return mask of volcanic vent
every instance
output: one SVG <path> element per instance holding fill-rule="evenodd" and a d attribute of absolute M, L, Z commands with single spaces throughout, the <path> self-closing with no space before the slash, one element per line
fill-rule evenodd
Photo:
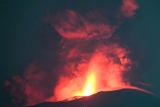
<path fill-rule="evenodd" d="M 84 104 L 88 105 L 91 101 L 86 100 L 87 98 L 96 99 L 100 97 L 99 101 L 97 103 L 105 102 L 104 98 L 109 100 L 111 93 L 118 93 L 124 97 L 121 98 L 127 99 L 122 94 L 131 96 L 129 101 L 132 101 L 132 92 L 133 93 L 137 94 L 133 97 L 139 97 L 143 99 L 145 94 L 144 95 L 144 90 L 137 87 L 132 84 L 128 75 L 132 70 L 133 65 L 133 61 L 130 55 L 131 52 L 128 47 L 120 42 L 120 37 L 117 31 L 122 24 L 125 19 L 128 19 L 133 16 L 138 8 L 138 6 L 135 0 L 115 0 L 119 1 L 119 5 L 115 8 L 109 8 L 114 12 L 109 12 L 110 10 L 98 9 L 100 8 L 89 9 L 86 11 L 82 11 L 79 9 L 66 8 L 63 10 L 56 12 L 52 15 L 50 14 L 45 20 L 50 24 L 52 29 L 60 36 L 61 40 L 59 41 L 60 47 L 56 51 L 58 54 L 58 63 L 54 64 L 57 66 L 55 70 L 49 70 L 50 72 L 43 68 L 43 63 L 40 65 L 33 63 L 26 71 L 21 77 L 16 76 L 12 79 L 15 80 L 15 84 L 21 86 L 25 97 L 24 99 L 27 105 L 32 105 L 46 101 L 49 102 L 54 102 L 52 106 L 58 106 L 55 104 L 60 104 L 60 107 L 66 104 L 66 106 L 70 103 L 69 99 L 70 100 L 80 103 L 80 106 L 85 106 Z M 16 99 L 14 100 L 19 103 L 17 100 L 21 100 L 23 95 L 15 94 L 15 91 L 19 93 L 14 86 L 11 90 Z M 55 76 L 57 77 L 56 85 L 51 83 L 51 82 L 55 81 L 53 74 L 59 74 Z M 118 94 L 113 94 L 113 101 L 117 102 L 116 95 Z M 48 92 L 50 86 L 52 91 L 53 92 Z M 12 84 L 11 82 L 6 84 Z M 104 94 L 107 97 L 103 97 Z M 82 104 L 81 101 L 85 101 Z M 142 92 L 136 91 L 141 90 Z M 94 105 L 97 106 L 97 104 Z M 90 106 L 93 107 L 93 105 Z"/>
<path fill-rule="evenodd" d="M 56 86 L 55 87 L 53 92 L 54 96 L 49 99 L 49 101 L 59 101 L 76 96 L 87 96 L 91 95 L 100 91 L 109 91 L 121 89 L 126 88 L 133 88 L 138 89 L 130 84 L 130 81 L 124 75 L 131 70 L 132 66 L 132 61 L 130 57 L 130 51 L 116 40 L 114 36 L 116 31 L 119 27 L 123 19 L 133 16 L 138 7 L 134 0 L 124 0 L 117 13 L 117 17 L 115 23 L 111 22 L 109 18 L 99 11 L 88 11 L 84 13 L 68 9 L 69 10 L 62 11 L 49 18 L 50 21 L 53 27 L 59 34 L 62 38 L 61 43 L 61 47 L 62 47 L 59 51 L 60 61 L 62 65 L 60 70 L 64 73 L 60 76 Z"/>

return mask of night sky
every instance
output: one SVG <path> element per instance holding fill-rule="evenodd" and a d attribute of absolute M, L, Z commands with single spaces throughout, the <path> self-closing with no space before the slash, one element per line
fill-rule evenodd
<path fill-rule="evenodd" d="M 34 61 L 39 61 L 43 63 L 49 67 L 56 66 L 56 50 L 59 48 L 57 44 L 60 40 L 60 38 L 50 25 L 46 21 L 46 16 L 58 10 L 61 10 L 69 8 L 74 9 L 93 9 L 101 7 L 105 7 L 105 0 L 87 0 L 83 2 L 76 2 L 76 0 L 28 0 L 24 1 L 20 0 L 0 0 L 1 21 L 2 29 L 1 36 L 1 55 L 2 59 L 0 69 L 1 72 L 0 77 L 2 83 L 6 80 L 17 74 L 22 74 L 28 66 L 30 64 Z M 156 93 L 156 95 L 160 96 L 160 62 L 159 64 L 160 56 L 160 41 L 159 43 L 160 37 L 160 1 L 156 0 L 138 0 L 139 9 L 134 17 L 125 21 L 122 26 L 118 31 L 120 34 L 120 38 L 121 42 L 127 46 L 132 52 L 132 56 L 136 62 L 135 70 L 133 72 L 133 78 L 139 81 L 145 82 L 151 84 L 146 88 Z M 110 2 L 114 3 L 109 7 L 113 8 L 112 5 L 117 5 L 120 0 L 106 0 L 106 3 Z M 48 57 L 52 55 L 52 58 Z"/>

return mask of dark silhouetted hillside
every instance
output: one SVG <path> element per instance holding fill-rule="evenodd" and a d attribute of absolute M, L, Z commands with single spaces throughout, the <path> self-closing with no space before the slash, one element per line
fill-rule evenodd
<path fill-rule="evenodd" d="M 100 92 L 88 97 L 84 97 L 70 101 L 56 102 L 46 102 L 32 106 L 30 107 L 160 107 L 160 101 L 158 97 L 152 95 L 136 90 L 127 89 L 123 89 L 121 90 L 109 92 Z"/>

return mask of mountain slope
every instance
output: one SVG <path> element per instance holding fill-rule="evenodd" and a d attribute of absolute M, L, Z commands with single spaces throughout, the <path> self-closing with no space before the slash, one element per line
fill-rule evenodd
<path fill-rule="evenodd" d="M 95 94 L 88 97 L 84 97 L 70 101 L 52 102 L 46 102 L 32 106 L 29 107 L 160 107 L 160 99 L 157 97 L 137 90 L 125 89 L 121 89 L 123 90 L 119 90 L 110 92 L 100 92 Z"/>

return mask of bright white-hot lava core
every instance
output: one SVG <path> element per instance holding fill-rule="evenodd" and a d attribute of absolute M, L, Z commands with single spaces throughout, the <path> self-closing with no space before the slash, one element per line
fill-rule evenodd
<path fill-rule="evenodd" d="M 125 19 L 133 16 L 138 8 L 136 0 L 118 0 L 122 2 L 117 7 L 117 1 L 116 3 L 115 9 L 109 4 L 112 8 L 99 8 L 95 9 L 91 8 L 85 9 L 76 10 L 65 9 L 64 11 L 56 12 L 53 16 L 49 15 L 45 20 L 50 23 L 54 30 L 54 35 L 62 36 L 60 40 L 55 37 L 55 41 L 59 41 L 56 46 L 56 56 L 50 58 L 53 58 L 55 62 L 53 68 L 47 67 L 53 63 L 48 64 L 50 55 L 52 56 L 52 54 L 48 53 L 44 55 L 47 60 L 46 64 L 42 63 L 37 63 L 37 60 L 32 64 L 28 68 L 24 74 L 13 79 L 14 80 L 13 84 L 10 82 L 13 87 L 11 91 L 15 97 L 15 101 L 19 103 L 16 99 L 23 100 L 23 98 L 19 93 L 19 89 L 24 91 L 25 100 L 29 106 L 43 101 L 48 98 L 51 94 L 53 96 L 47 101 L 60 101 L 77 96 L 89 96 L 95 93 L 102 91 L 111 91 L 120 89 L 125 88 L 132 88 L 139 89 L 132 86 L 129 80 L 128 75 L 131 70 L 133 63 L 132 59 L 130 57 L 130 52 L 127 48 L 122 45 L 118 36 L 120 30 L 116 31 L 120 26 Z M 18 94 L 15 96 L 15 90 Z M 19 88 L 19 86 L 23 86 L 23 88 Z M 42 56 L 42 62 L 44 59 Z M 7 81 L 7 86 L 11 87 L 9 86 Z M 50 91 L 53 90 L 53 93 Z M 18 92 L 16 89 L 18 88 Z M 49 52 L 53 51 L 46 51 Z"/>
<path fill-rule="evenodd" d="M 72 68 L 74 64 L 74 63 L 67 64 L 67 66 L 66 66 L 68 70 L 75 70 L 74 72 L 70 72 L 74 74 L 72 75 L 67 75 L 61 76 L 54 90 L 54 101 L 58 101 L 62 100 L 76 96 L 87 96 L 91 95 L 100 91 L 110 91 L 130 86 L 130 84 L 124 80 L 124 73 L 125 73 L 130 69 L 131 65 L 131 61 L 127 56 L 128 52 L 117 44 L 111 44 L 107 46 L 101 46 L 91 54 L 91 56 L 85 61 L 81 62 L 77 65 L 75 69 Z"/>
<path fill-rule="evenodd" d="M 119 9 L 115 15 L 115 19 L 110 19 L 109 21 L 110 17 L 106 17 L 96 11 L 89 11 L 83 14 L 76 11 L 71 10 L 67 10 L 62 13 L 55 15 L 52 21 L 53 26 L 59 35 L 61 35 L 62 39 L 61 43 L 62 47 L 60 51 L 61 67 L 60 71 L 64 72 L 60 76 L 58 81 L 53 91 L 54 95 L 52 101 L 58 101 L 62 100 L 76 96 L 87 96 L 91 95 L 100 91 L 111 91 L 124 88 L 126 87 L 130 88 L 132 87 L 126 75 L 128 71 L 131 71 L 132 65 L 132 61 L 129 54 L 129 50 L 118 43 L 113 37 L 115 31 L 120 25 L 122 19 L 128 17 L 126 18 L 133 16 L 138 7 L 135 0 L 122 0 L 122 4 Z M 113 21 L 115 20 L 115 23 L 109 23 Z M 118 18 L 117 16 L 122 17 Z"/>
<path fill-rule="evenodd" d="M 86 83 L 84 87 L 84 89 L 82 95 L 87 96 L 91 95 L 92 94 L 96 91 L 95 86 L 96 88 L 96 78 L 94 73 L 92 74 L 90 74 L 86 81 Z"/>

